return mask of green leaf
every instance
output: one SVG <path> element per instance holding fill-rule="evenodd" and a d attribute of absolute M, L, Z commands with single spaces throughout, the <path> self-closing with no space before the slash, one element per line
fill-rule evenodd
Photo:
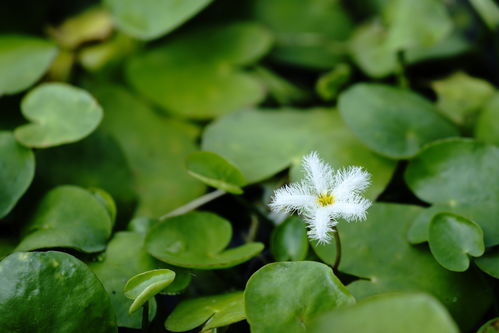
<path fill-rule="evenodd" d="M 233 23 L 228 25 L 204 27 L 177 35 L 163 45 L 136 56 L 129 61 L 126 67 L 126 77 L 129 83 L 143 95 L 174 115 L 186 118 L 207 119 L 245 107 L 257 104 L 262 101 L 265 95 L 263 88 L 256 78 L 242 71 L 241 67 L 253 63 L 265 54 L 271 46 L 272 37 L 265 28 L 255 23 Z M 200 54 L 203 58 L 200 63 Z"/>
<path fill-rule="evenodd" d="M 441 213 L 434 216 L 429 226 L 429 244 L 431 252 L 435 258 L 443 267 L 452 271 L 464 271 L 468 269 L 470 260 L 468 256 L 480 257 L 484 252 L 483 232 L 480 227 L 472 221 L 455 214 L 447 213 Z"/>
<path fill-rule="evenodd" d="M 478 117 L 474 131 L 474 134 L 477 140 L 487 143 L 494 144 L 499 146 L 499 93 L 495 93 L 491 98 L 485 106 Z"/>
<path fill-rule="evenodd" d="M 118 216 L 129 216 L 133 211 L 137 198 L 134 181 L 135 180 L 123 150 L 113 137 L 101 130 L 97 130 L 86 138 L 76 143 L 37 151 L 37 179 L 47 187 L 54 187 L 59 185 L 70 184 L 86 187 L 98 187 L 108 192 L 116 201 L 118 208 Z"/>
<path fill-rule="evenodd" d="M 156 258 L 169 264 L 181 267 L 203 269 L 220 269 L 235 266 L 252 258 L 262 251 L 264 245 L 260 243 L 249 243 L 235 248 L 225 249 L 232 237 L 232 227 L 228 221 L 214 214 L 206 212 L 193 212 L 173 217 L 153 226 L 146 237 L 146 247 L 148 252 Z"/>
<path fill-rule="evenodd" d="M 275 228 L 272 234 L 270 245 L 272 254 L 277 261 L 295 261 L 304 260 L 308 251 L 308 243 L 307 230 L 304 222 L 298 217 L 294 216 L 287 219 Z"/>
<path fill-rule="evenodd" d="M 0 167 L 0 218 L 6 216 L 13 208 L 17 202 L 29 187 L 33 178 L 35 169 L 35 160 L 34 155 L 31 150 L 22 146 L 15 140 L 14 135 L 10 132 L 4 131 L 0 131 L 0 154 L 1 158 Z"/>
<path fill-rule="evenodd" d="M 138 274 L 129 279 L 125 285 L 124 290 L 125 296 L 134 300 L 129 309 L 130 314 L 135 312 L 141 308 L 141 307 L 158 293 L 172 283 L 175 278 L 175 272 L 168 269 L 157 269 Z"/>
<path fill-rule="evenodd" d="M 272 57 L 279 61 L 294 65 L 319 69 L 329 69 L 346 58 L 347 49 L 346 42 L 353 28 L 353 23 L 348 14 L 338 1 L 332 0 L 311 0 L 307 1 L 295 0 L 259 0 L 253 2 L 253 13 L 256 18 L 270 28 L 276 36 L 276 46 L 273 50 Z"/>
<path fill-rule="evenodd" d="M 318 151 L 324 159 L 336 168 L 352 165 L 364 166 L 373 176 L 372 185 L 369 190 L 369 197 L 374 198 L 382 192 L 390 179 L 396 163 L 373 153 L 359 142 L 344 123 L 338 113 L 319 109 L 301 110 L 283 109 L 279 111 L 269 110 L 244 110 L 219 118 L 208 126 L 203 134 L 202 149 L 219 154 L 236 165 L 242 172 L 249 184 L 254 183 L 270 177 L 293 164 L 291 173 L 293 180 L 300 178 L 301 174 L 300 160 L 302 156 L 313 150 Z"/>
<path fill-rule="evenodd" d="M 103 131 L 111 134 L 118 142 L 123 150 L 134 175 L 136 179 L 136 187 L 139 197 L 139 205 L 136 212 L 137 216 L 155 217 L 160 216 L 194 199 L 204 192 L 204 185 L 190 177 L 185 169 L 185 157 L 196 149 L 195 140 L 197 129 L 185 123 L 160 116 L 140 100 L 122 88 L 111 83 L 87 82 L 89 87 L 107 112 L 102 124 Z"/>
<path fill-rule="evenodd" d="M 474 259 L 475 264 L 484 272 L 493 277 L 499 280 L 499 249 L 492 249 L 486 253 L 482 256 Z"/>
<path fill-rule="evenodd" d="M 479 112 L 482 108 L 495 92 L 495 88 L 488 82 L 484 80 L 472 77 L 462 72 L 457 72 L 446 78 L 433 82 L 432 86 L 438 96 L 437 105 L 438 110 L 456 124 L 470 129 L 474 123 Z"/>
<path fill-rule="evenodd" d="M 93 194 L 86 190 L 75 186 L 66 185 L 57 187 L 48 192 L 42 199 L 29 222 L 25 228 L 25 232 L 22 240 L 15 250 L 24 251 L 47 248 L 70 248 L 89 253 L 105 250 L 107 240 L 111 234 L 113 222 L 106 208 Z"/>
<path fill-rule="evenodd" d="M 243 193 L 241 187 L 245 185 L 245 179 L 240 170 L 232 164 L 219 155 L 211 152 L 202 151 L 198 152 L 194 152 L 187 157 L 186 164 L 187 169 L 190 175 L 198 179 L 208 185 L 230 193 L 239 194 Z"/>
<path fill-rule="evenodd" d="M 416 333 L 422 332 L 429 333 L 458 333 L 459 329 L 443 305 L 430 295 L 411 293 L 395 293 L 375 296 L 363 300 L 352 306 L 336 310 L 322 316 L 314 325 L 310 333 L 333 332 L 349 332 L 380 333 L 393 332 Z"/>
<path fill-rule="evenodd" d="M 15 131 L 15 135 L 18 141 L 27 146 L 38 148 L 43 148 L 65 144 L 77 141 L 87 136 L 96 129 L 102 118 L 103 114 L 102 109 L 91 95 L 85 90 L 62 83 L 48 83 L 39 86 L 32 90 L 23 98 L 21 106 L 23 115 L 33 123 L 18 127 Z"/>
<path fill-rule="evenodd" d="M 341 63 L 336 66 L 330 71 L 320 76 L 316 84 L 316 91 L 323 101 L 331 101 L 336 99 L 339 93 L 350 80 L 352 75 L 352 69 L 347 63 Z"/>
<path fill-rule="evenodd" d="M 456 128 L 449 122 L 437 113 L 434 107 L 430 102 L 413 92 L 385 85 L 361 83 L 353 86 L 341 94 L 339 98 L 339 107 L 341 114 L 351 129 L 364 144 L 376 152 L 395 159 L 409 158 L 415 155 L 423 145 L 439 139 L 458 135 Z"/>
<path fill-rule="evenodd" d="M 353 304 L 355 300 L 345 287 L 333 273 L 330 267 L 318 262 L 303 261 L 301 262 L 284 262 L 268 264 L 254 273 L 247 283 L 244 296 L 246 313 L 252 332 L 256 333 L 269 332 L 306 332 L 307 328 L 315 317 L 330 310 L 343 306 Z"/>
<path fill-rule="evenodd" d="M 422 208 L 417 206 L 394 204 L 376 204 L 369 209 L 366 221 L 361 223 L 341 223 L 337 226 L 342 241 L 342 256 L 339 271 L 362 278 L 349 284 L 348 288 L 358 300 L 369 296 L 387 292 L 414 291 L 424 292 L 434 296 L 442 302 L 458 322 L 463 331 L 471 330 L 486 312 L 492 299 L 489 288 L 481 275 L 475 270 L 459 273 L 449 271 L 440 266 L 425 247 L 415 247 L 409 244 L 405 238 L 407 229 L 417 215 L 421 213 Z"/>
<path fill-rule="evenodd" d="M 170 32 L 194 16 L 212 2 L 212 0 L 144 0 L 139 2 L 132 0 L 105 0 L 104 2 L 109 9 L 118 28 L 124 32 L 137 38 L 148 40 L 158 38 Z"/>
<path fill-rule="evenodd" d="M 0 35 L 0 96 L 4 94 L 15 94 L 28 88 L 38 81 L 47 70 L 55 57 L 57 53 L 57 47 L 51 42 L 36 37 L 17 35 Z"/>
<path fill-rule="evenodd" d="M 497 317 L 488 321 L 480 327 L 477 333 L 495 333 L 499 332 L 499 318 Z"/>
<path fill-rule="evenodd" d="M 214 328 L 227 326 L 231 324 L 245 319 L 243 292 L 235 292 L 226 294 L 190 299 L 184 301 L 177 305 L 173 311 L 168 317 L 165 322 L 165 328 L 170 331 L 175 332 L 181 332 L 191 330 L 203 324 L 201 331 L 206 331 Z"/>
<path fill-rule="evenodd" d="M 310 244 L 313 250 L 318 257 L 325 263 L 331 266 L 335 265 L 336 257 L 336 251 L 337 253 L 336 244 L 336 239 L 334 238 L 328 243 L 319 243 L 315 241 L 310 241 Z"/>
<path fill-rule="evenodd" d="M 68 254 L 59 252 L 49 251 L 50 252 L 16 253 L 12 254 L 0 262 L 0 303 L 2 308 L 11 310 L 2 312 L 0 316 L 0 331 L 5 332 L 34 333 L 50 332 L 57 333 L 83 333 L 87 332 L 104 333 L 117 332 L 116 323 L 111 303 L 107 294 L 101 284 L 92 272 L 80 261 Z"/>

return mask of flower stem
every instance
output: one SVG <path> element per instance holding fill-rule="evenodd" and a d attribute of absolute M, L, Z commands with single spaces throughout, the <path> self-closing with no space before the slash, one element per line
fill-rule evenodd
<path fill-rule="evenodd" d="M 342 252 L 341 243 L 339 232 L 337 228 L 335 227 L 333 232 L 335 241 L 336 249 L 336 256 L 334 264 L 332 268 L 335 273 L 338 273 L 338 268 L 340 264 Z"/>
<path fill-rule="evenodd" d="M 223 195 L 227 193 L 220 189 L 210 192 L 202 196 L 197 198 L 190 202 L 160 217 L 159 220 L 161 221 L 171 217 L 184 214 L 193 210 L 213 200 L 214 200 Z"/>
<path fill-rule="evenodd" d="M 149 322 L 149 302 L 146 302 L 143 307 L 142 318 L 142 332 L 144 333 L 148 332 Z"/>

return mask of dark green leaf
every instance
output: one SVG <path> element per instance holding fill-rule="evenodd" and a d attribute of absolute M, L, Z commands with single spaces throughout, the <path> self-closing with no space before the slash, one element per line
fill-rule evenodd
<path fill-rule="evenodd" d="M 270 245 L 272 254 L 277 261 L 285 261 L 289 260 L 294 261 L 304 260 L 308 251 L 308 243 L 307 230 L 305 224 L 301 218 L 295 216 L 287 219 L 275 228 L 272 234 Z"/>

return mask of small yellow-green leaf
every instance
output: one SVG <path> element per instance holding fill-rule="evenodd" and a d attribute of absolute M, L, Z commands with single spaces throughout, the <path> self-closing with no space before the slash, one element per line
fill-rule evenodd
<path fill-rule="evenodd" d="M 239 169 L 221 156 L 215 153 L 204 151 L 194 152 L 187 157 L 186 164 L 189 174 L 208 185 L 230 193 L 239 194 L 243 193 L 241 187 L 245 185 L 245 178 Z"/>
<path fill-rule="evenodd" d="M 124 287 L 124 293 L 126 297 L 134 300 L 129 309 L 130 314 L 136 311 L 151 298 L 171 284 L 175 278 L 175 272 L 168 269 L 157 269 L 137 274 L 128 280 Z"/>
<path fill-rule="evenodd" d="M 165 322 L 165 328 L 170 331 L 175 332 L 181 332 L 191 330 L 205 323 L 201 331 L 204 331 L 219 327 L 227 326 L 231 324 L 242 320 L 246 318 L 244 306 L 243 292 L 234 292 L 226 294 L 210 296 L 186 300 L 177 305 L 173 311 L 168 317 Z"/>

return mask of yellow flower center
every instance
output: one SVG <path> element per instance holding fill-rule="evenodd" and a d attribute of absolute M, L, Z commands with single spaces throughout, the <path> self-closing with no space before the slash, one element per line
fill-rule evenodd
<path fill-rule="evenodd" d="M 335 201 L 334 196 L 328 193 L 321 193 L 317 198 L 317 203 L 323 207 L 325 206 L 332 205 Z"/>

